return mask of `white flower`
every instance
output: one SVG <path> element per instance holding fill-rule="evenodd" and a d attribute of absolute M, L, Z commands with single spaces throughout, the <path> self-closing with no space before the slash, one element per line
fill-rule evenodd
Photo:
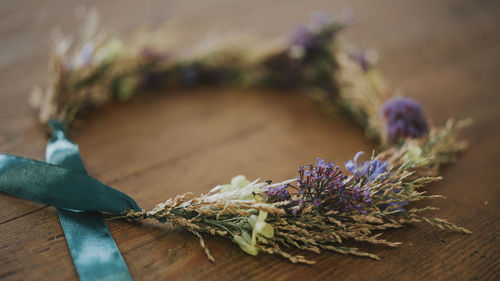
<path fill-rule="evenodd" d="M 233 201 L 237 200 L 250 201 L 261 201 L 263 196 L 260 196 L 262 186 L 267 184 L 263 183 L 258 183 L 258 179 L 252 182 L 242 175 L 238 175 L 232 179 L 230 184 L 220 185 L 212 189 L 208 194 L 214 194 L 204 200 L 217 201 L 221 200 L 224 201 Z"/>
<path fill-rule="evenodd" d="M 292 179 L 278 183 L 270 184 L 266 182 L 259 182 L 261 179 L 257 179 L 251 182 L 242 175 L 238 175 L 232 179 L 230 184 L 220 185 L 213 188 L 203 199 L 203 203 L 226 202 L 230 202 L 234 203 L 255 201 L 264 204 L 264 198 L 263 194 L 267 188 L 281 185 L 285 185 L 296 180 L 297 179 Z"/>
<path fill-rule="evenodd" d="M 116 38 L 111 38 L 99 49 L 95 52 L 95 59 L 96 63 L 101 64 L 105 64 L 110 62 L 115 59 L 117 55 L 121 52 L 124 47 L 122 42 Z"/>

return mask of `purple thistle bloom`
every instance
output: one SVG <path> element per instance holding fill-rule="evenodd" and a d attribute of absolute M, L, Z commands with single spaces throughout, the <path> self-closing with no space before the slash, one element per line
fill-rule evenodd
<path fill-rule="evenodd" d="M 349 160 L 344 164 L 347 170 L 354 175 L 357 179 L 363 178 L 367 178 L 369 182 L 373 181 L 380 175 L 387 172 L 388 162 L 378 160 L 364 161 L 358 165 L 357 161 L 360 156 L 364 154 L 364 152 L 360 151 L 354 156 L 353 160 Z"/>
<path fill-rule="evenodd" d="M 298 189 L 299 189 L 298 193 L 303 202 L 327 209 L 334 210 L 339 210 L 343 212 L 347 212 L 353 209 L 351 202 L 352 200 L 352 190 L 345 188 L 344 180 L 346 179 L 339 167 L 332 162 L 327 162 L 318 157 L 316 165 L 304 166 L 299 169 L 299 177 L 297 181 Z"/>
<path fill-rule="evenodd" d="M 327 162 L 320 158 L 318 158 L 315 165 L 303 166 L 299 168 L 299 176 L 297 179 L 297 191 L 292 202 L 295 205 L 288 210 L 295 215 L 309 206 L 315 206 L 320 211 L 338 211 L 344 213 L 354 211 L 364 214 L 366 212 L 365 208 L 372 205 L 370 189 L 370 185 L 365 184 L 361 181 L 348 180 L 339 167 L 332 162 Z M 368 179 L 373 180 L 381 174 L 387 172 L 387 163 L 380 161 L 370 161 L 362 163 L 358 167 L 357 158 L 363 153 L 358 153 L 353 160 L 349 161 L 346 165 L 350 171 Z"/>
<path fill-rule="evenodd" d="M 395 97 L 389 100 L 388 100 L 382 105 L 381 112 L 386 121 L 386 127 L 388 135 L 390 141 L 394 143 L 401 138 L 409 137 L 412 138 L 417 138 L 426 135 L 428 131 L 428 125 L 420 104 L 416 101 L 410 98 L 399 97 Z"/>
<path fill-rule="evenodd" d="M 305 49 L 313 46 L 314 45 L 315 37 L 316 37 L 314 33 L 308 27 L 304 25 L 301 25 L 298 27 L 292 32 L 290 41 L 292 46 L 296 46 L 301 47 Z"/>
<path fill-rule="evenodd" d="M 342 172 L 338 166 L 331 162 L 327 162 L 320 158 L 318 158 L 315 165 L 302 166 L 299 170 L 299 176 L 297 179 L 297 192 L 291 202 L 292 206 L 286 208 L 291 214 L 296 215 L 306 209 L 311 210 L 307 207 L 316 206 L 315 210 L 321 211 L 336 211 L 344 213 L 353 212 L 358 212 L 362 214 L 367 214 L 369 207 L 375 204 L 382 210 L 390 212 L 405 212 L 404 208 L 409 202 L 403 199 L 398 201 L 391 196 L 392 202 L 383 204 L 378 204 L 372 201 L 371 183 L 388 172 L 388 162 L 377 160 L 364 161 L 358 164 L 358 159 L 364 152 L 358 152 L 353 159 L 345 163 L 346 169 L 354 175 L 354 179 L 349 179 Z M 289 193 L 281 195 L 290 185 L 280 186 L 268 190 L 268 202 L 277 202 L 283 195 L 288 201 L 292 199 Z M 397 193 L 405 192 L 402 189 L 393 189 L 392 192 Z M 384 191 L 378 191 L 377 195 L 382 195 Z"/>

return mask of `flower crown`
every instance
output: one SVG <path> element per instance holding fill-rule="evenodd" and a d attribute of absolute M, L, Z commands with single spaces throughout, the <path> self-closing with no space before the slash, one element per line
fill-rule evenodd
<path fill-rule="evenodd" d="M 421 189 L 428 184 L 439 180 L 438 167 L 455 160 L 457 154 L 465 148 L 465 143 L 457 140 L 458 130 L 470 122 L 466 120 L 457 122 L 449 120 L 444 127 L 432 127 L 418 102 L 410 98 L 389 95 L 375 66 L 376 57 L 372 51 L 358 51 L 339 35 L 347 24 L 322 13 L 315 14 L 310 24 L 301 26 L 292 33 L 288 41 L 270 42 L 223 37 L 185 55 L 177 53 L 164 42 L 138 41 L 142 44 L 127 43 L 117 38 L 103 36 L 97 28 L 97 16 L 91 11 L 87 16 L 79 45 L 74 45 L 69 37 L 58 36 L 50 64 L 49 84 L 45 92 L 38 88 L 34 90 L 32 102 L 39 111 L 39 119 L 44 124 L 57 120 L 70 127 L 84 112 L 112 101 L 126 101 L 142 89 L 158 89 L 164 91 L 172 87 L 194 87 L 209 84 L 231 86 L 238 88 L 259 87 L 281 89 L 291 93 L 297 90 L 305 92 L 327 111 L 341 110 L 365 127 L 367 135 L 381 143 L 381 152 L 361 160 L 363 153 L 359 152 L 342 166 L 318 158 L 315 164 L 299 167 L 297 178 L 275 183 L 271 181 L 249 180 L 241 175 L 234 177 L 230 184 L 220 185 L 196 198 L 189 192 L 172 198 L 147 211 L 133 209 L 118 218 L 145 219 L 183 228 L 197 236 L 209 259 L 214 260 L 204 242 L 202 234 L 222 236 L 231 240 L 249 255 L 256 255 L 260 252 L 279 255 L 295 263 L 315 263 L 309 257 L 288 253 L 287 248 L 295 248 L 305 252 L 318 253 L 322 250 L 379 259 L 375 254 L 344 245 L 346 241 L 358 241 L 395 247 L 401 243 L 384 240 L 381 235 L 387 230 L 423 221 L 440 228 L 465 233 L 469 231 L 443 219 L 427 217 L 423 213 L 437 209 L 431 206 L 413 207 L 411 202 L 444 197 L 439 195 L 429 195 Z"/>

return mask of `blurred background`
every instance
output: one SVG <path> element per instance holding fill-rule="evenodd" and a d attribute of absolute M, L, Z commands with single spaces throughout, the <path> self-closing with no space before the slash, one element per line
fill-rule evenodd
<path fill-rule="evenodd" d="M 366 1 L 275 1 L 271 4 L 266 1 L 211 1 L 141 1 L 140 5 L 135 1 L 2 1 L 0 28 L 1 39 L 0 44 L 1 96 L 3 104 L 10 104 L 1 112 L 2 130 L 1 146 L 7 144 L 6 136 L 20 135 L 18 122 L 28 123 L 33 122 L 30 108 L 25 102 L 33 85 L 45 85 L 51 30 L 58 25 L 65 34 L 75 34 L 77 26 L 74 13 L 80 6 L 95 7 L 100 11 L 102 25 L 112 33 L 125 34 L 143 24 L 157 25 L 167 20 L 174 20 L 183 35 L 181 44 L 190 47 L 211 34 L 238 31 L 257 34 L 271 39 L 277 36 L 286 36 L 301 23 L 307 23 L 311 11 L 324 11 L 338 16 L 346 7 L 355 16 L 354 25 L 344 32 L 348 39 L 361 49 L 373 48 L 379 53 L 380 67 L 393 90 L 418 98 L 427 110 L 433 110 L 432 104 L 445 104 L 449 114 L 429 114 L 436 124 L 442 123 L 450 116 L 462 117 L 471 115 L 471 111 L 477 114 L 491 114 L 481 108 L 480 102 L 475 102 L 479 96 L 489 94 L 490 85 L 498 75 L 497 68 L 488 68 L 482 61 L 497 62 L 499 12 L 498 1 L 462 1 L 458 0 L 436 1 L 405 1 L 385 0 L 374 3 Z M 460 102 L 469 103 L 468 112 L 458 112 Z M 450 97 L 463 97 L 467 95 L 464 99 Z"/>
<path fill-rule="evenodd" d="M 211 265 L 194 239 L 182 232 L 167 232 L 113 221 L 110 228 L 136 280 L 181 279 L 271 279 L 279 280 L 300 278 L 319 279 L 335 276 L 342 279 L 363 280 L 399 279 L 494 280 L 498 275 L 499 188 L 500 98 L 500 1 L 434 0 L 408 1 L 389 0 L 369 1 L 228 1 L 216 0 L 194 1 L 13 1 L 1 0 L 0 5 L 0 151 L 40 159 L 44 158 L 46 136 L 28 102 L 33 85 L 46 85 L 51 30 L 58 25 L 66 35 L 76 32 L 75 10 L 83 5 L 97 8 L 101 15 L 102 25 L 113 33 L 124 34 L 145 23 L 157 25 L 167 20 L 174 20 L 183 35 L 180 46 L 191 47 L 214 32 L 250 32 L 270 39 L 287 35 L 301 23 L 308 23 L 311 11 L 323 11 L 339 16 L 343 10 L 354 13 L 354 24 L 343 34 L 361 49 L 375 48 L 380 58 L 379 67 L 391 90 L 418 99 L 434 125 L 442 125 L 449 118 L 474 117 L 475 124 L 464 131 L 463 138 L 469 141 L 470 148 L 457 163 L 443 170 L 445 181 L 432 186 L 432 193 L 445 194 L 449 199 L 434 204 L 443 209 L 436 213 L 472 230 L 473 236 L 448 235 L 426 226 L 392 233 L 386 238 L 405 242 L 399 249 L 375 249 L 384 261 L 376 262 L 328 253 L 321 255 L 315 267 L 295 267 L 280 259 L 263 255 L 257 259 L 244 255 L 233 245 L 214 239 L 207 241 L 218 263 Z M 144 207 L 149 208 L 170 196 L 186 191 L 205 192 L 212 186 L 230 181 L 231 176 L 243 173 L 250 178 L 262 177 L 278 180 L 293 177 L 298 166 L 322 157 L 340 164 L 349 159 L 359 150 L 370 152 L 376 145 L 364 137 L 363 130 L 340 116 L 327 117 L 305 97 L 283 93 L 247 91 L 236 95 L 229 89 L 200 89 L 189 92 L 176 91 L 164 96 L 138 97 L 123 105 L 114 104 L 98 110 L 81 123 L 73 138 L 80 146 L 89 174 L 131 195 Z M 0 194 L 0 237 L 0 277 L 14 280 L 57 279 L 72 279 L 76 277 L 54 209 Z"/>

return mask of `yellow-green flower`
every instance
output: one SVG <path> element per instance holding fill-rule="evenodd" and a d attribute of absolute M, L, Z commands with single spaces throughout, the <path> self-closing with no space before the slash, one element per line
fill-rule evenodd
<path fill-rule="evenodd" d="M 241 235 L 235 235 L 233 238 L 235 242 L 239 245 L 242 250 L 251 255 L 257 255 L 259 250 L 256 246 L 258 238 L 261 242 L 265 243 L 267 242 L 265 238 L 270 238 L 274 237 L 274 229 L 270 224 L 265 222 L 265 220 L 267 217 L 268 213 L 264 211 L 260 211 L 258 216 L 253 215 L 248 218 L 249 224 L 253 227 L 252 236 L 249 235 L 248 232 L 243 231 Z"/>
<path fill-rule="evenodd" d="M 247 186 L 251 183 L 244 175 L 239 175 L 234 177 L 233 178 L 230 184 L 224 184 L 220 190 L 221 193 L 223 193 L 229 192 L 243 188 Z"/>
<path fill-rule="evenodd" d="M 264 211 L 259 211 L 259 215 L 257 216 L 253 215 L 249 217 L 249 222 L 252 227 L 253 227 L 252 238 L 252 242 L 254 243 L 257 237 L 257 235 L 261 235 L 267 238 L 272 238 L 274 235 L 274 230 L 272 226 L 268 223 L 264 222 L 267 217 L 268 213 Z"/>
<path fill-rule="evenodd" d="M 99 49 L 96 51 L 95 55 L 95 59 L 98 63 L 105 64 L 109 63 L 115 59 L 119 52 L 120 53 L 123 49 L 123 44 L 119 39 L 115 38 L 111 38 Z"/>
<path fill-rule="evenodd" d="M 255 256 L 257 255 L 259 251 L 257 247 L 255 247 L 255 244 L 252 244 L 250 235 L 246 232 L 242 232 L 242 235 L 234 235 L 233 239 L 240 247 L 243 251 L 251 255 Z"/>
<path fill-rule="evenodd" d="M 406 154 L 404 156 L 404 160 L 407 161 L 412 161 L 418 165 L 419 166 L 426 164 L 426 162 L 429 160 L 423 156 L 423 151 L 421 147 L 414 143 L 409 143 Z"/>

